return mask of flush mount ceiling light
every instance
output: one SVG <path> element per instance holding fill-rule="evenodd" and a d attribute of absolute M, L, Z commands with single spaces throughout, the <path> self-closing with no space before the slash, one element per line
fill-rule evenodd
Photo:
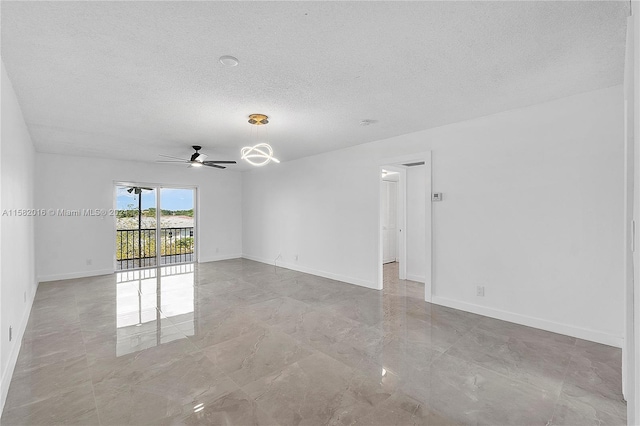
<path fill-rule="evenodd" d="M 220 64 L 221 63 L 226 66 L 230 67 L 234 67 L 238 65 L 239 63 L 238 59 L 232 56 L 226 55 L 219 57 Z"/>
<path fill-rule="evenodd" d="M 280 161 L 273 156 L 273 149 L 267 142 L 262 142 L 252 146 L 248 146 L 241 149 L 241 158 L 250 164 L 258 167 L 263 166 L 272 161 L 279 163 Z M 250 114 L 248 122 L 256 127 L 256 139 L 257 137 L 257 127 L 269 124 L 268 116 L 261 114 Z"/>
<path fill-rule="evenodd" d="M 248 122 L 253 125 L 265 125 L 269 123 L 268 118 L 269 117 L 263 114 L 251 114 L 250 116 L 249 114 L 249 118 Z"/>

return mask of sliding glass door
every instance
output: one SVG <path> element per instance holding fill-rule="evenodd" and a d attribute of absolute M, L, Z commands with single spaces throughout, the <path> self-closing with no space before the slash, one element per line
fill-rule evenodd
<path fill-rule="evenodd" d="M 192 262 L 196 260 L 195 251 L 196 243 L 195 212 L 196 188 L 177 188 L 146 184 L 116 184 L 116 270 L 126 270 Z"/>

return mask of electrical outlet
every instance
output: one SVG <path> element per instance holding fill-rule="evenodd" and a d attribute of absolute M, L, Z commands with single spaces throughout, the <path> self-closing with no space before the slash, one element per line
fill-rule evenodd
<path fill-rule="evenodd" d="M 10 325 L 9 330 L 9 340 L 11 343 L 12 339 L 12 328 Z"/>
<path fill-rule="evenodd" d="M 484 286 L 482 286 L 478 285 L 476 295 L 480 297 L 484 297 L 485 293 L 485 289 Z"/>
<path fill-rule="evenodd" d="M 92 265 L 92 259 L 88 258 L 87 260 L 86 258 L 86 265 L 88 266 Z"/>

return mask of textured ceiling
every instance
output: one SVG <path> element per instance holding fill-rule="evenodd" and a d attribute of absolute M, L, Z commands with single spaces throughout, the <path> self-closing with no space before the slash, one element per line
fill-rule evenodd
<path fill-rule="evenodd" d="M 257 140 L 245 118 L 251 113 L 265 113 L 271 117 L 267 137 L 279 158 L 285 161 L 622 83 L 627 2 L 171 2 L 1 2 L 2 57 L 38 151 L 154 161 L 159 153 L 187 157 L 191 152 L 190 145 L 201 144 L 208 156 L 238 159 L 240 148 Z M 234 55 L 241 63 L 230 69 L 217 62 L 221 55 Z M 360 126 L 363 119 L 378 120 L 374 125 Z"/>

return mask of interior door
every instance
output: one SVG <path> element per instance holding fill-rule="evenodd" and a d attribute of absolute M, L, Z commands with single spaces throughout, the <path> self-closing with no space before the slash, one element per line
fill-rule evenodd
<path fill-rule="evenodd" d="M 397 195 L 398 193 L 397 182 L 394 181 L 382 180 L 383 190 L 382 226 L 383 244 L 383 263 L 397 262 L 398 253 L 398 246 L 397 235 L 398 231 L 397 222 Z"/>

